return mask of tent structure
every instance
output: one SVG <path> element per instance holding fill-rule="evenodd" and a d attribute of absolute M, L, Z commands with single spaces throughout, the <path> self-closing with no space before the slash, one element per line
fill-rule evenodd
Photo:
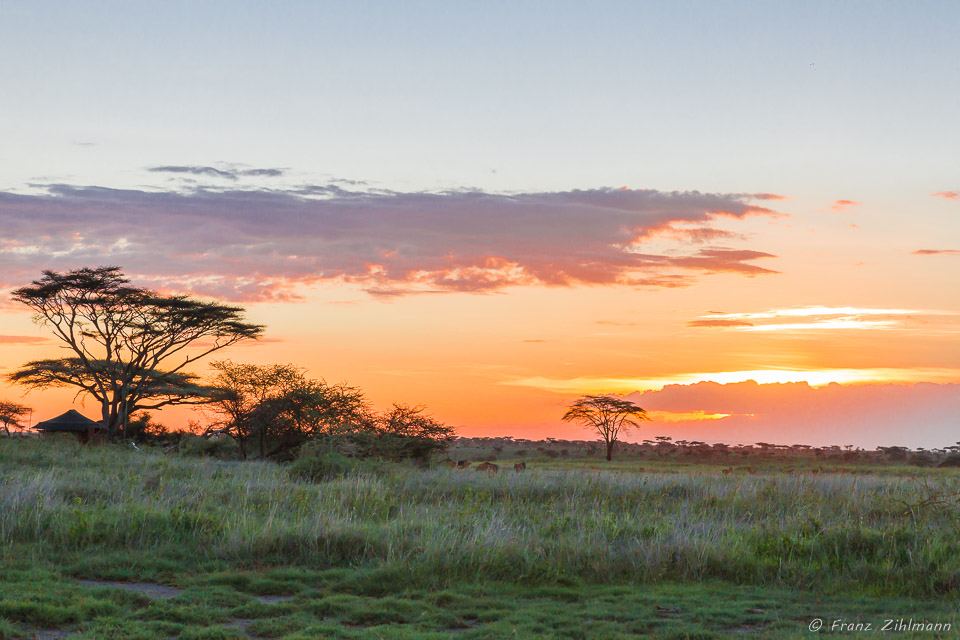
<path fill-rule="evenodd" d="M 105 434 L 106 430 L 102 424 L 87 418 L 75 410 L 71 409 L 59 416 L 45 421 L 39 422 L 34 428 L 45 433 L 54 432 L 73 432 L 81 442 L 86 443 L 95 436 Z"/>

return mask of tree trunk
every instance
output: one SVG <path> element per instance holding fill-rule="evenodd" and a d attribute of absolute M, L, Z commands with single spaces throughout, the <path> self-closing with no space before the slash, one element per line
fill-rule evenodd
<path fill-rule="evenodd" d="M 612 458 L 612 454 L 614 446 L 615 441 L 611 440 L 606 443 L 606 460 L 611 462 Z"/>

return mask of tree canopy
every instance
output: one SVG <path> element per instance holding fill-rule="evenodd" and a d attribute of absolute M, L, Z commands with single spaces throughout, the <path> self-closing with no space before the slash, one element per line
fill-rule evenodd
<path fill-rule="evenodd" d="M 242 458 L 249 456 L 249 444 L 254 443 L 261 457 L 274 456 L 298 446 L 307 439 L 323 434 L 329 434 L 352 429 L 351 424 L 365 421 L 368 407 L 361 391 L 344 384 L 330 386 L 323 382 L 308 379 L 299 368 L 289 364 L 259 365 L 217 361 L 211 365 L 216 372 L 211 382 L 213 386 L 210 408 L 217 416 L 215 426 L 238 442 Z"/>
<path fill-rule="evenodd" d="M 21 429 L 25 426 L 22 423 L 23 419 L 30 415 L 32 411 L 30 407 L 16 402 L 4 400 L 0 400 L 0 426 L 8 436 L 10 433 L 10 428 Z"/>
<path fill-rule="evenodd" d="M 237 440 L 242 458 L 256 453 L 260 457 L 283 457 L 309 440 L 315 440 L 319 445 L 362 457 L 425 459 L 446 446 L 453 433 L 452 428 L 424 414 L 424 408 L 397 404 L 383 414 L 373 411 L 360 389 L 344 384 L 330 385 L 322 381 L 307 378 L 301 369 L 289 364 L 260 365 L 218 361 L 211 364 L 214 370 L 212 402 L 207 406 L 218 416 L 213 428 Z"/>
<path fill-rule="evenodd" d="M 13 292 L 13 300 L 33 309 L 35 322 L 50 329 L 65 349 L 71 352 L 70 357 L 30 361 L 7 377 L 12 381 L 33 388 L 76 387 L 78 394 L 88 394 L 100 402 L 103 422 L 111 436 L 121 431 L 129 415 L 138 410 L 206 401 L 210 390 L 198 384 L 196 376 L 184 370 L 193 362 L 241 340 L 259 338 L 264 327 L 244 321 L 243 307 L 199 300 L 183 295 L 164 295 L 142 287 L 133 286 L 118 266 L 92 267 L 64 272 L 44 271 L 41 278 Z"/>
<path fill-rule="evenodd" d="M 562 418 L 566 422 L 579 422 L 592 429 L 596 430 L 606 444 L 606 459 L 611 461 L 614 445 L 621 433 L 638 426 L 640 421 L 650 420 L 645 410 L 628 400 L 605 395 L 585 395 L 572 403 Z"/>

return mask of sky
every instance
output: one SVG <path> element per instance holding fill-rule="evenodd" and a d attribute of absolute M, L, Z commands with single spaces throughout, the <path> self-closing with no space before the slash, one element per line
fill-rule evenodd
<path fill-rule="evenodd" d="M 0 2 L 0 374 L 27 361 L 60 353 L 58 346 L 7 293 L 51 270 L 118 264 L 137 284 L 242 304 L 251 320 L 268 325 L 264 340 L 217 353 L 238 362 L 297 364 L 313 377 L 360 386 L 375 405 L 419 404 L 466 436 L 592 439 L 590 432 L 559 420 L 568 404 L 582 393 L 617 393 L 638 402 L 653 419 L 627 438 L 636 441 L 661 435 L 712 442 L 937 447 L 960 441 L 960 125 L 960 5 L 955 2 L 405 2 Z M 0 397 L 29 403 L 36 422 L 74 406 L 94 416 L 97 408 L 68 391 L 31 391 L 0 383 Z M 175 427 L 203 417 L 178 408 L 161 417 Z"/>

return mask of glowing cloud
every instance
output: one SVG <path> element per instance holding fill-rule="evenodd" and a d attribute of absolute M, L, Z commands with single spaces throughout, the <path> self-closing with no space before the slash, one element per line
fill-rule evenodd
<path fill-rule="evenodd" d="M 903 326 L 906 316 L 956 316 L 955 312 L 908 309 L 890 309 L 847 307 L 831 307 L 814 306 L 810 307 L 782 309 L 759 312 L 731 313 L 710 313 L 688 323 L 691 327 L 720 327 L 732 330 L 757 332 L 846 330 L 867 329 L 888 329 Z M 780 318 L 805 318 L 803 322 L 762 322 Z"/>
<path fill-rule="evenodd" d="M 692 285 L 697 275 L 726 272 L 750 276 L 775 272 L 752 263 L 774 255 L 756 250 L 713 246 L 691 249 L 688 244 L 733 236 L 712 226 L 715 220 L 776 213 L 750 202 L 752 195 L 607 189 L 501 194 L 470 191 L 425 192 L 349 191 L 333 183 L 286 190 L 219 190 L 208 187 L 189 191 L 152 191 L 49 185 L 39 194 L 0 193 L 0 222 L 6 241 L 0 248 L 0 285 L 20 284 L 44 269 L 61 269 L 94 264 L 119 264 L 143 282 L 236 300 L 288 300 L 296 296 L 298 285 L 334 280 L 357 284 L 377 296 L 432 292 L 489 292 L 512 286 L 620 285 L 650 287 L 674 287 Z M 668 252 L 646 252 L 643 239 L 662 229 L 688 227 Z M 165 166 L 154 171 L 231 177 L 275 170 L 234 170 L 188 166 Z"/>
<path fill-rule="evenodd" d="M 762 384 L 806 383 L 812 386 L 821 386 L 833 383 L 851 384 L 909 382 L 960 382 L 960 369 L 940 368 L 869 368 L 865 369 L 767 369 L 679 374 L 655 379 L 642 379 L 626 377 L 581 377 L 565 379 L 540 377 L 529 377 L 503 381 L 503 385 L 530 387 L 563 394 L 606 393 L 628 393 L 636 391 L 658 390 L 670 385 L 687 385 L 705 382 L 727 384 L 751 381 Z"/>
<path fill-rule="evenodd" d="M 16 335 L 0 335 L 0 344 L 25 345 L 33 345 L 42 344 L 50 342 L 50 339 L 45 337 L 24 336 Z"/>
<path fill-rule="evenodd" d="M 945 199 L 954 200 L 960 199 L 960 191 L 943 191 L 931 194 L 932 197 L 937 197 Z"/>
<path fill-rule="evenodd" d="M 960 255 L 960 250 L 948 249 L 922 249 L 911 252 L 915 255 Z"/>
<path fill-rule="evenodd" d="M 854 206 L 858 206 L 863 203 L 850 200 L 843 199 L 839 199 L 834 201 L 833 205 L 831 206 L 831 210 L 836 211 L 842 211 L 850 207 Z"/>

